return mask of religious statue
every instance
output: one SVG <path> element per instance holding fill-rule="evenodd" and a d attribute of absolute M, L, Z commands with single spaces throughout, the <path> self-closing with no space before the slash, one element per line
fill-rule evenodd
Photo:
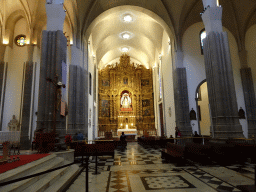
<path fill-rule="evenodd" d="M 130 108 L 131 106 L 131 98 L 130 98 L 128 93 L 124 93 L 121 99 L 121 102 L 122 108 Z"/>
<path fill-rule="evenodd" d="M 8 127 L 9 131 L 20 131 L 19 122 L 16 118 L 14 114 L 13 117 L 8 124 Z"/>

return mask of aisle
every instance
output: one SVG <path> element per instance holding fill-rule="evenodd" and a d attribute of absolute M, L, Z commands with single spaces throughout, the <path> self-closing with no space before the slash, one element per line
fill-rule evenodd
<path fill-rule="evenodd" d="M 244 176 L 240 173 L 227 167 L 222 167 L 217 165 L 209 167 L 205 166 L 195 166 L 187 165 L 183 167 L 178 167 L 174 164 L 168 163 L 161 159 L 161 154 L 160 149 L 146 148 L 142 147 L 135 142 L 133 143 L 128 143 L 126 150 L 116 149 L 114 159 L 103 157 L 98 161 L 101 174 L 97 175 L 93 175 L 95 163 L 90 163 L 89 178 L 89 191 L 94 192 L 141 192 L 148 191 L 152 192 L 179 191 L 197 192 L 202 191 L 202 192 L 209 191 L 207 192 L 216 191 L 241 191 L 236 188 L 236 185 L 250 185 L 254 184 L 254 180 Z M 85 172 L 83 172 L 71 186 L 68 190 L 68 192 L 74 192 L 85 191 Z"/>

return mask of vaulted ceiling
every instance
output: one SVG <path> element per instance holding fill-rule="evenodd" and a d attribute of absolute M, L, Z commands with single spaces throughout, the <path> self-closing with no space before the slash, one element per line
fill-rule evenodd
<path fill-rule="evenodd" d="M 136 59 L 141 62 L 148 62 L 154 58 L 154 50 L 160 50 L 163 31 L 165 31 L 174 38 L 178 49 L 182 49 L 181 43 L 184 32 L 192 25 L 198 22 L 202 22 L 200 15 L 203 9 L 202 0 L 109 0 L 64 0 L 64 9 L 67 11 L 65 23 L 66 28 L 75 46 L 80 47 L 91 36 L 93 44 L 92 45 L 98 61 L 108 62 L 112 60 L 120 54 L 120 49 L 124 47 L 130 48 L 130 54 Z M 21 16 L 26 19 L 31 31 L 35 31 L 35 29 L 43 29 L 46 25 L 47 20 L 44 0 L 0 0 L 0 21 L 1 29 L 5 29 L 7 25 L 14 24 Z M 220 5 L 223 7 L 223 25 L 233 34 L 237 41 L 239 49 L 244 49 L 244 41 L 246 32 L 252 25 L 256 24 L 256 0 L 219 0 Z M 122 16 L 129 11 L 134 18 L 133 22 L 127 23 L 122 21 Z M 126 39 L 119 38 L 123 32 L 131 32 L 131 39 Z M 9 18 L 17 18 L 12 20 Z M 120 7 L 126 5 L 127 7 Z"/>

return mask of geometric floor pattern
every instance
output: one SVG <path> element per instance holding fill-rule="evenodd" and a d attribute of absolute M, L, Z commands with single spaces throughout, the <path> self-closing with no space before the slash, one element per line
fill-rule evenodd
<path fill-rule="evenodd" d="M 186 171 L 198 179 L 215 189 L 219 191 L 241 191 L 235 187 L 229 184 L 228 183 L 221 180 L 213 176 L 206 172 L 195 167 L 193 168 L 189 168 L 184 170 Z"/>
<path fill-rule="evenodd" d="M 141 179 L 143 183 L 146 190 L 148 190 L 173 189 L 191 188 L 195 188 L 194 186 L 181 176 L 179 175 L 173 175 L 171 176 L 153 176 L 141 177 Z"/>
<path fill-rule="evenodd" d="M 241 191 L 235 187 L 238 185 L 249 185 L 254 184 L 254 165 L 247 163 L 243 165 L 233 165 L 222 167 L 215 164 L 214 167 L 207 167 L 189 163 L 181 167 L 171 162 L 167 162 L 161 158 L 161 149 L 157 149 L 148 147 L 143 147 L 135 142 L 133 143 L 128 143 L 126 150 L 116 149 L 114 157 L 98 157 L 98 170 L 102 173 L 98 175 L 93 174 L 95 170 L 95 159 L 91 159 L 89 165 L 89 191 L 94 192 L 158 192 L 177 191 L 200 192 L 205 192 L 218 191 L 222 192 L 227 191 Z M 85 173 L 83 172 L 71 186 L 67 191 L 70 192 L 76 192 L 85 191 Z M 221 174 L 215 171 L 219 169 L 224 170 Z M 225 174 L 229 175 L 232 174 L 232 181 Z"/>

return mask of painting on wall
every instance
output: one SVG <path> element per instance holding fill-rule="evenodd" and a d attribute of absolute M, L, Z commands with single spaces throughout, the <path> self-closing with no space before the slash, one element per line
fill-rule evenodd
<path fill-rule="evenodd" d="M 108 80 L 102 80 L 102 86 L 110 86 L 110 81 Z"/>
<path fill-rule="evenodd" d="M 148 99 L 146 100 L 142 100 L 142 107 L 146 107 L 150 106 L 150 100 Z"/>
<path fill-rule="evenodd" d="M 110 117 L 110 104 L 109 100 L 102 100 L 101 103 L 101 116 L 104 117 Z"/>
<path fill-rule="evenodd" d="M 123 83 L 127 85 L 128 83 L 128 78 L 124 78 L 123 81 Z"/>
<path fill-rule="evenodd" d="M 151 109 L 147 108 L 143 110 L 143 116 L 150 116 L 151 115 L 150 110 Z"/>
<path fill-rule="evenodd" d="M 147 79 L 142 79 L 141 82 L 141 86 L 148 86 L 149 84 L 149 80 Z"/>

